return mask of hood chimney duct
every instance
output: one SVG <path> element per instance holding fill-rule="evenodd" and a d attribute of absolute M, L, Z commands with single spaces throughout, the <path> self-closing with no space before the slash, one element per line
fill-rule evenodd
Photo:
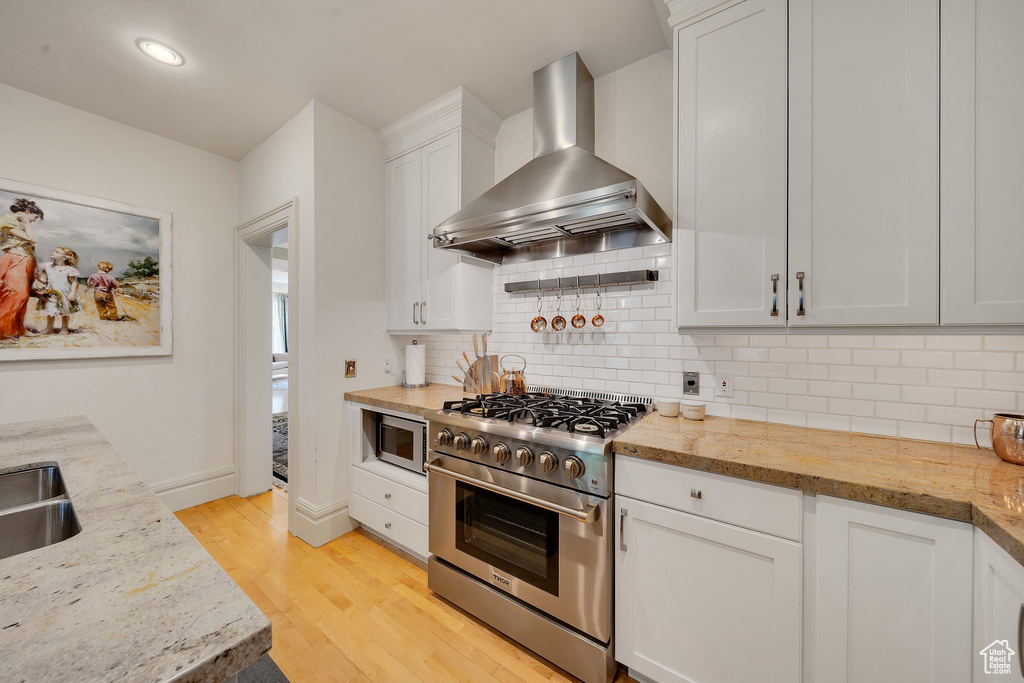
<path fill-rule="evenodd" d="M 536 71 L 534 75 L 533 91 L 534 107 L 533 119 L 534 137 L 534 157 L 542 156 L 573 146 L 577 146 L 591 153 L 595 153 L 595 120 L 594 79 L 578 54 L 574 52 Z"/>

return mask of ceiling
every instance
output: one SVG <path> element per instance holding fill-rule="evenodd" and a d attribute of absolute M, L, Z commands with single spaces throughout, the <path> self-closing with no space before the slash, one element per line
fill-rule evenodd
<path fill-rule="evenodd" d="M 290 0 L 4 0 L 0 20 L 0 81 L 11 86 L 232 159 L 241 159 L 314 98 L 376 130 L 462 84 L 505 118 L 532 106 L 532 71 L 576 49 L 597 78 L 668 47 L 663 0 Z M 144 56 L 134 45 L 140 36 L 160 41 L 182 52 L 186 61 L 182 67 L 166 67 Z"/>

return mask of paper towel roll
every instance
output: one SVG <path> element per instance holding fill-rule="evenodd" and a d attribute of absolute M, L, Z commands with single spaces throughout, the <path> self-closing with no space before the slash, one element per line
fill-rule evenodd
<path fill-rule="evenodd" d="M 416 345 L 407 345 L 405 349 L 406 373 L 406 385 L 419 385 L 425 383 L 425 344 L 418 344 Z"/>

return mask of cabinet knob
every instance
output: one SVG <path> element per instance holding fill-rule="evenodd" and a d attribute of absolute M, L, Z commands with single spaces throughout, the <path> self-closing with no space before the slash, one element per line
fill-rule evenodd
<path fill-rule="evenodd" d="M 385 524 L 385 528 L 388 529 L 390 529 L 392 525 L 391 522 L 386 522 Z"/>
<path fill-rule="evenodd" d="M 699 489 L 691 489 L 690 496 L 691 494 L 691 498 L 699 500 L 702 499 L 702 491 Z"/>
<path fill-rule="evenodd" d="M 385 500 L 390 500 L 392 496 L 392 494 L 390 493 L 385 493 L 384 496 Z"/>

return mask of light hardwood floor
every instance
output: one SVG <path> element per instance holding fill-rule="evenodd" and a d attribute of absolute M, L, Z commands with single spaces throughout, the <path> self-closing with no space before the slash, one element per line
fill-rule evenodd
<path fill-rule="evenodd" d="M 388 550 L 359 529 L 316 549 L 287 533 L 287 495 L 275 487 L 273 491 L 246 499 L 233 496 L 177 512 L 179 519 L 270 619 L 273 625 L 273 659 L 291 681 L 493 681 L 560 682 L 577 680 L 434 595 L 428 590 L 426 573 L 419 564 Z M 615 683 L 633 681 L 620 671 Z"/>

